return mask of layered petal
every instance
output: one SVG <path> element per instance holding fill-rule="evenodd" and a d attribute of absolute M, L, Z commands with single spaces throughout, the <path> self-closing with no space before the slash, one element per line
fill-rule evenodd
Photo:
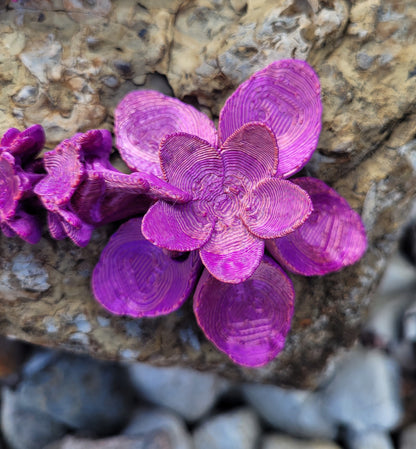
<path fill-rule="evenodd" d="M 321 127 L 321 117 L 322 109 L 319 80 L 315 72 L 306 62 L 297 60 L 281 60 L 271 64 L 264 69 L 257 72 L 237 89 L 226 102 L 221 112 L 219 122 L 219 139 L 223 142 L 245 123 L 256 121 L 264 123 L 270 127 L 276 137 L 279 150 L 279 162 L 277 172 L 277 176 L 289 177 L 301 169 L 307 162 L 316 148 Z"/>
<path fill-rule="evenodd" d="M 65 140 L 58 145 L 55 149 L 44 154 L 44 164 L 47 171 L 48 175 L 39 182 L 35 187 L 34 191 L 41 199 L 46 208 L 52 211 L 56 210 L 59 206 L 64 205 L 69 202 L 76 189 L 82 181 L 85 175 L 85 171 L 78 146 L 70 140 Z"/>
<path fill-rule="evenodd" d="M 361 218 L 337 192 L 318 179 L 312 178 L 298 178 L 293 181 L 310 195 L 313 205 L 313 212 L 305 223 L 292 233 L 284 237 L 268 241 L 267 248 L 276 260 L 285 268 L 295 273 L 306 275 L 321 275 L 338 270 L 359 260 L 366 250 L 366 234 Z"/>
<path fill-rule="evenodd" d="M 251 190 L 251 187 L 264 178 L 273 176 L 276 172 L 278 159 L 278 150 L 275 137 L 271 130 L 265 125 L 261 123 L 247 123 L 230 135 L 221 147 L 221 155 L 224 165 L 225 184 L 236 187 L 240 186 L 245 190 Z"/>
<path fill-rule="evenodd" d="M 197 208 L 198 204 L 194 201 L 181 205 L 173 205 L 163 201 L 157 201 L 148 211 L 143 219 L 142 232 L 146 239 L 158 246 L 169 250 L 182 252 L 194 250 L 200 248 L 210 237 L 212 233 L 214 225 L 214 219 L 208 216 L 204 216 L 200 214 Z"/>
<path fill-rule="evenodd" d="M 250 231 L 257 236 L 264 239 L 270 239 L 283 236 L 292 232 L 304 223 L 312 212 L 312 203 L 310 197 L 302 188 L 290 181 L 282 179 L 272 178 L 261 180 L 255 188 L 249 198 L 249 202 L 242 219 Z"/>
<path fill-rule="evenodd" d="M 194 293 L 194 311 L 199 325 L 209 340 L 220 350 L 224 352 L 235 362 L 241 365 L 252 367 L 262 366 L 271 361 L 283 349 L 286 336 L 289 330 L 294 306 L 294 290 L 290 280 L 272 259 L 264 257 L 259 266 L 250 278 L 240 284 L 229 284 L 223 283 L 213 277 L 205 270 Z"/>
<path fill-rule="evenodd" d="M 0 146 L 4 148 L 15 157 L 17 157 L 24 163 L 28 162 L 39 154 L 45 143 L 45 134 L 41 125 L 34 125 L 21 132 L 15 128 L 10 128 L 3 136 L 0 143 Z"/>
<path fill-rule="evenodd" d="M 216 196 L 221 189 L 223 181 L 223 165 L 219 151 L 208 142 L 198 137 L 184 133 L 178 133 L 168 136 L 162 141 L 160 149 L 160 166 L 166 181 L 180 189 L 191 194 L 194 200 L 204 200 L 209 201 Z"/>
<path fill-rule="evenodd" d="M 80 151 L 83 153 L 84 158 L 87 163 L 97 160 L 107 163 L 109 159 L 112 149 L 112 135 L 108 130 L 102 129 L 94 129 L 83 133 L 77 134 L 70 139 L 75 144 L 81 147 Z"/>
<path fill-rule="evenodd" d="M 18 236 L 22 239 L 29 243 L 33 244 L 38 243 L 41 238 L 41 226 L 38 218 L 25 212 L 23 209 L 19 208 L 19 210 L 15 213 L 13 217 L 6 222 L 7 226 Z"/>
<path fill-rule="evenodd" d="M 201 259 L 204 265 L 211 274 L 220 281 L 228 283 L 237 283 L 245 281 L 249 277 L 250 277 L 258 266 L 264 253 L 264 242 L 260 239 L 249 232 L 238 217 L 235 217 L 233 223 L 225 223 L 221 221 L 217 222 L 213 233 L 209 240 L 200 250 Z"/>
<path fill-rule="evenodd" d="M 116 143 L 122 157 L 130 169 L 154 174 L 158 176 L 162 175 L 159 163 L 158 153 L 160 141 L 164 136 L 178 132 L 183 132 L 196 135 L 208 142 L 213 146 L 217 146 L 217 134 L 213 122 L 206 116 L 191 106 L 183 103 L 179 100 L 164 95 L 154 91 L 135 91 L 130 93 L 120 102 L 115 111 L 115 125 Z"/>
<path fill-rule="evenodd" d="M 100 259 L 93 272 L 92 279 L 92 286 L 95 297 L 107 310 L 118 315 L 129 315 L 135 317 L 151 317 L 169 313 L 180 307 L 193 290 L 201 267 L 199 257 L 196 252 L 192 252 L 185 258 L 172 258 L 165 254 L 162 249 L 156 247 L 147 241 L 140 233 L 141 219 L 135 218 L 122 225 L 119 229 L 111 238 L 101 254 Z"/>
<path fill-rule="evenodd" d="M 24 189 L 23 189 L 21 176 L 15 164 L 15 160 L 12 155 L 5 151 L 6 152 L 0 153 L 0 221 L 4 222 L 12 217 L 16 210 L 19 201 L 22 197 Z"/>

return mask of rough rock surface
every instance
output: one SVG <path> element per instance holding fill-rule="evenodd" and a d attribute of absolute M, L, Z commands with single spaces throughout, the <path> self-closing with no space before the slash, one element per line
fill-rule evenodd
<path fill-rule="evenodd" d="M 361 262 L 340 272 L 320 278 L 294 277 L 297 299 L 293 325 L 284 352 L 269 366 L 256 370 L 243 369 L 234 365 L 204 338 L 193 319 L 190 301 L 179 311 L 166 318 L 136 320 L 110 316 L 93 301 L 89 285 L 90 274 L 114 226 L 98 230 L 87 249 L 78 249 L 67 241 L 53 242 L 46 230 L 40 243 L 32 246 L 14 239 L 0 238 L 0 333 L 36 343 L 86 352 L 103 358 L 137 360 L 163 365 L 177 364 L 215 371 L 231 377 L 300 387 L 314 387 L 331 356 L 354 342 L 365 310 L 406 219 L 410 201 L 416 190 L 416 111 L 416 69 L 413 55 L 416 50 L 416 4 L 410 0 L 305 1 L 281 0 L 267 4 L 260 0 L 230 0 L 226 2 L 202 0 L 85 1 L 65 0 L 0 0 L 0 133 L 12 126 L 22 128 L 36 122 L 45 126 L 49 147 L 79 131 L 95 127 L 112 128 L 114 107 L 127 92 L 149 86 L 169 92 L 196 105 L 215 118 L 228 95 L 251 74 L 275 59 L 291 57 L 306 59 L 315 67 L 321 79 L 324 105 L 323 129 L 317 151 L 305 170 L 307 174 L 319 177 L 337 189 L 363 217 L 368 231 L 369 249 Z"/>

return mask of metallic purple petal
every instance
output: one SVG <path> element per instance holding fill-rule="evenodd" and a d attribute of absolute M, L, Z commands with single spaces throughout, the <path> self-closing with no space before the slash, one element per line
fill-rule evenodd
<path fill-rule="evenodd" d="M 273 176 L 276 172 L 278 157 L 278 150 L 275 137 L 271 130 L 265 125 L 260 123 L 247 123 L 233 133 L 223 144 L 221 148 L 221 156 L 224 162 L 225 184 L 236 187 L 240 185 L 246 190 L 250 190 L 259 181 L 264 178 Z"/>
<path fill-rule="evenodd" d="M 143 194 L 149 190 L 149 184 L 137 173 L 129 175 L 112 170 L 106 170 L 98 171 L 88 170 L 86 178 L 74 193 L 71 199 L 71 205 L 77 216 L 83 221 L 92 225 L 99 225 L 127 218 L 144 212 L 148 209 L 152 202 Z"/>
<path fill-rule="evenodd" d="M 22 184 L 22 178 L 15 165 L 15 160 L 13 156 L 5 151 L 0 154 L 0 221 L 3 222 L 13 217 L 19 201 L 22 197 L 24 190 Z"/>
<path fill-rule="evenodd" d="M 197 209 L 198 204 L 192 201 L 182 205 L 173 205 L 163 201 L 159 201 L 152 206 L 143 218 L 142 231 L 143 235 L 152 243 L 160 247 L 175 251 L 189 251 L 197 249 L 204 245 L 211 236 L 214 225 L 214 221 L 211 217 L 202 215 Z"/>
<path fill-rule="evenodd" d="M 106 309 L 115 314 L 137 317 L 149 317 L 167 314 L 179 308 L 188 297 L 194 288 L 201 266 L 197 252 L 191 252 L 187 258 L 174 259 L 164 254 L 163 250 L 149 243 L 140 233 L 141 219 L 135 218 L 122 225 L 119 229 L 111 238 L 101 254 L 100 259 L 93 272 L 92 279 L 92 286 L 95 297 Z"/>
<path fill-rule="evenodd" d="M 156 200 L 160 200 L 159 199 L 178 204 L 186 203 L 192 199 L 192 195 L 166 182 L 160 178 L 154 175 L 149 173 L 139 172 L 135 172 L 130 175 L 134 180 L 134 176 L 140 178 L 143 182 L 145 181 L 149 184 L 149 188 L 146 194 L 149 198 Z"/>
<path fill-rule="evenodd" d="M 47 219 L 48 223 L 49 231 L 52 237 L 57 240 L 61 240 L 67 237 L 67 236 L 62 224 L 62 220 L 60 216 L 53 212 L 48 211 L 47 214 Z"/>
<path fill-rule="evenodd" d="M 13 141 L 20 133 L 20 131 L 18 129 L 14 128 L 9 128 L 3 135 L 0 142 L 0 146 L 2 147 L 6 147 L 10 146 Z"/>
<path fill-rule="evenodd" d="M 191 135 L 184 133 L 177 133 L 166 137 L 161 143 L 160 150 L 160 164 L 165 180 L 176 187 L 191 194 L 194 200 L 202 200 L 211 201 L 221 188 L 223 180 L 223 164 L 218 150 L 209 143 L 196 136 Z"/>
<path fill-rule="evenodd" d="M 299 178 L 292 181 L 310 194 L 314 209 L 311 215 L 305 223 L 292 233 L 284 237 L 268 241 L 266 246 L 275 259 L 285 268 L 295 273 L 306 275 L 321 275 L 338 270 L 359 260 L 366 250 L 366 236 L 364 227 L 360 217 L 337 192 L 318 179 L 312 178 Z"/>
<path fill-rule="evenodd" d="M 52 211 L 56 211 L 58 207 L 64 205 L 69 202 L 74 192 L 84 178 L 85 170 L 82 163 L 82 156 L 77 145 L 71 140 L 65 140 L 58 145 L 55 149 L 44 154 L 44 166 L 49 174 L 36 185 L 34 191 L 41 199 L 46 208 Z"/>
<path fill-rule="evenodd" d="M 95 227 L 93 226 L 81 221 L 79 227 L 75 227 L 68 221 L 62 220 L 61 224 L 66 234 L 66 236 L 70 238 L 77 246 L 84 247 L 88 244 L 91 238 L 92 233 Z"/>
<path fill-rule="evenodd" d="M 277 176 L 289 177 L 301 169 L 307 162 L 316 148 L 321 127 L 321 118 L 322 106 L 320 98 L 320 86 L 318 77 L 311 67 L 304 61 L 292 60 L 281 60 L 271 64 L 264 69 L 256 73 L 236 90 L 226 102 L 221 112 L 219 122 L 219 139 L 223 142 L 239 128 L 247 122 L 258 121 L 267 124 L 276 136 L 279 152 L 279 162 L 277 172 Z"/>
<path fill-rule="evenodd" d="M 304 223 L 312 212 L 312 203 L 308 194 L 297 185 L 290 181 L 282 179 L 270 178 L 261 181 L 254 189 L 249 199 L 249 203 L 244 215 L 242 217 L 243 221 L 251 232 L 257 236 L 264 239 L 269 239 L 283 236 L 292 232 Z"/>
<path fill-rule="evenodd" d="M 135 91 L 130 93 L 120 102 L 115 111 L 115 130 L 117 146 L 123 159 L 131 170 L 144 171 L 161 177 L 162 173 L 160 168 L 158 151 L 160 142 L 164 136 L 178 132 L 184 132 L 201 137 L 215 147 L 217 146 L 217 134 L 213 122 L 206 116 L 191 106 L 183 103 L 179 100 L 154 91 Z"/>
<path fill-rule="evenodd" d="M 25 212 L 23 209 L 19 208 L 19 209 L 12 218 L 7 221 L 7 225 L 14 231 L 14 233 L 22 239 L 32 244 L 38 243 L 41 238 L 41 226 L 38 218 Z"/>
<path fill-rule="evenodd" d="M 27 162 L 37 156 L 42 149 L 45 143 L 45 134 L 41 125 L 34 125 L 21 132 L 14 128 L 9 129 L 4 135 L 1 141 L 1 146 L 6 148 L 9 153 L 18 158 L 23 162 Z"/>
<path fill-rule="evenodd" d="M 220 221 L 217 222 L 213 233 L 209 240 L 200 250 L 201 259 L 206 268 L 214 277 L 223 282 L 232 283 L 237 283 L 245 281 L 249 277 L 250 277 L 258 266 L 264 253 L 264 241 L 250 233 L 238 217 L 234 217 L 232 221 L 230 220 L 225 223 Z"/>
<path fill-rule="evenodd" d="M 77 134 L 70 139 L 75 145 L 79 145 L 81 147 L 79 151 L 83 153 L 84 158 L 87 163 L 97 159 L 103 162 L 108 162 L 112 149 L 112 135 L 108 130 L 102 129 L 94 129 L 82 134 L 83 133 Z"/>
<path fill-rule="evenodd" d="M 194 311 L 199 325 L 209 340 L 220 350 L 224 352 L 236 363 L 250 367 L 257 367 L 265 365 L 278 355 L 284 346 L 285 338 L 290 329 L 290 325 L 293 312 L 295 295 L 291 281 L 271 258 L 264 257 L 259 266 L 252 276 L 243 283 L 235 284 L 228 284 L 220 282 L 205 270 L 198 284 L 194 297 Z"/>

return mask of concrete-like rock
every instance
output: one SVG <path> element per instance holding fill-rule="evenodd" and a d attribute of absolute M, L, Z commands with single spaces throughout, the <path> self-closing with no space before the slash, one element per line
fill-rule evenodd
<path fill-rule="evenodd" d="M 140 396 L 154 403 L 171 409 L 179 414 L 188 421 L 195 421 L 199 419 L 210 410 L 220 393 L 224 390 L 227 382 L 215 375 L 177 367 L 163 368 L 159 368 L 144 364 L 134 364 L 129 367 L 130 380 Z"/>
<path fill-rule="evenodd" d="M 51 416 L 38 410 L 27 408 L 21 405 L 20 397 L 11 390 L 5 387 L 2 392 L 1 417 L 1 422 L 2 434 L 10 449 L 42 449 L 49 443 L 59 439 L 68 432 L 68 427 L 58 421 Z"/>
<path fill-rule="evenodd" d="M 281 431 L 298 437 L 311 438 L 332 439 L 336 436 L 338 428 L 336 421 L 330 415 L 326 414 L 323 405 L 321 396 L 317 393 L 298 390 L 285 390 L 278 387 L 267 385 L 246 384 L 243 387 L 244 396 L 266 422 L 275 428 Z"/>
<path fill-rule="evenodd" d="M 296 310 L 285 349 L 269 366 L 254 371 L 237 367 L 207 341 L 196 325 L 190 300 L 179 312 L 158 319 L 138 320 L 109 316 L 91 297 L 90 274 L 114 226 L 96 231 L 88 247 L 80 250 L 67 241 L 52 241 L 46 229 L 39 244 L 32 246 L 14 239 L 0 238 L 0 333 L 35 343 L 85 352 L 109 359 L 122 359 L 164 365 L 179 365 L 212 371 L 247 381 L 261 381 L 298 388 L 316 387 L 330 357 L 355 341 L 371 295 L 400 234 L 416 190 L 416 112 L 415 40 L 416 4 L 411 0 L 365 0 L 358 2 L 339 0 L 328 2 L 287 0 L 275 2 L 231 0 L 227 2 L 166 0 L 131 2 L 124 0 L 85 2 L 69 0 L 27 0 L 15 2 L 0 1 L 0 134 L 10 127 L 22 128 L 40 122 L 46 129 L 48 149 L 76 132 L 99 127 L 112 129 L 114 108 L 126 93 L 150 84 L 150 75 L 164 81 L 159 88 L 197 105 L 215 118 L 229 94 L 252 73 L 275 59 L 295 57 L 308 60 L 318 72 L 322 84 L 323 124 L 318 149 L 305 169 L 304 174 L 319 177 L 339 191 L 364 218 L 368 234 L 368 252 L 357 265 L 324 277 L 295 278 Z"/>
<path fill-rule="evenodd" d="M 364 433 L 373 430 L 392 430 L 399 424 L 403 413 L 400 392 L 400 385 L 399 368 L 393 360 L 378 350 L 367 350 L 355 349 L 342 358 L 336 366 L 334 376 L 323 392 L 324 406 L 326 411 L 333 419 L 357 432 Z"/>
<path fill-rule="evenodd" d="M 260 434 L 260 427 L 256 415 L 249 409 L 239 409 L 234 411 L 218 415 L 204 422 L 194 430 L 194 441 L 195 449 L 254 449 Z"/>
<path fill-rule="evenodd" d="M 277 435 L 268 435 L 263 438 L 261 446 L 261 449 L 341 449 L 338 445 L 332 442 L 328 441 L 321 441 L 317 440 L 311 441 L 296 439 L 287 436 L 275 434 Z"/>
<path fill-rule="evenodd" d="M 143 409 L 136 410 L 130 420 L 127 427 L 123 430 L 122 434 L 128 436 L 142 436 L 155 434 L 165 438 L 170 444 L 169 449 L 193 449 L 192 440 L 185 427 L 184 423 L 179 417 L 168 411 L 160 409 Z"/>

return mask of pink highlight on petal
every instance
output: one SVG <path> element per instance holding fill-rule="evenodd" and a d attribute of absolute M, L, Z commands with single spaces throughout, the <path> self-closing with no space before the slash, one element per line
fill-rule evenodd
<path fill-rule="evenodd" d="M 116 143 L 122 157 L 130 169 L 151 173 L 158 176 L 162 175 L 159 163 L 158 149 L 162 138 L 167 135 L 179 132 L 183 132 L 198 136 L 213 146 L 217 147 L 217 133 L 213 122 L 206 116 L 191 106 L 183 103 L 175 98 L 168 97 L 158 92 L 144 90 L 131 92 L 120 102 L 115 111 L 115 125 Z"/>
<path fill-rule="evenodd" d="M 141 219 L 135 218 L 122 225 L 117 232 L 113 235 L 101 254 L 100 259 L 93 272 L 92 279 L 92 286 L 94 295 L 101 305 L 111 312 L 118 315 L 129 315 L 135 317 L 152 317 L 170 313 L 179 308 L 193 291 L 201 266 L 197 252 L 192 252 L 185 258 L 172 258 L 164 254 L 163 250 L 149 243 L 140 233 Z"/>
<path fill-rule="evenodd" d="M 283 349 L 286 336 L 289 331 L 293 312 L 295 296 L 293 286 L 290 280 L 273 260 L 265 256 L 252 276 L 243 283 L 235 284 L 222 283 L 212 276 L 205 270 L 197 286 L 194 296 L 194 311 L 199 325 L 207 337 L 217 348 L 225 353 L 236 363 L 244 366 L 253 367 L 263 366 L 275 358 Z"/>
<path fill-rule="evenodd" d="M 241 184 L 243 179 L 247 184 L 247 187 L 251 187 L 264 178 L 273 176 L 276 172 L 278 159 L 278 150 L 275 137 L 269 127 L 261 123 L 247 123 L 233 133 L 223 144 L 220 151 L 222 159 L 224 163 L 225 176 L 228 183 Z"/>
<path fill-rule="evenodd" d="M 239 218 L 235 217 L 232 223 L 218 221 L 212 235 L 208 241 L 200 250 L 201 260 L 209 272 L 217 279 L 223 282 L 230 283 L 239 283 L 244 281 L 253 274 L 260 262 L 264 252 L 264 241 L 255 236 L 247 230 Z"/>
<path fill-rule="evenodd" d="M 249 199 L 247 208 L 242 218 L 243 221 L 251 232 L 260 238 L 267 239 L 282 237 L 292 232 L 304 223 L 311 213 L 313 208 L 311 200 L 308 194 L 297 185 L 292 182 L 282 179 L 270 178 L 260 181 L 253 191 Z"/>
<path fill-rule="evenodd" d="M 191 194 L 194 200 L 198 200 L 203 198 L 207 200 L 220 189 L 223 181 L 223 164 L 218 150 L 209 143 L 198 137 L 183 133 L 178 133 L 165 137 L 161 143 L 160 150 L 160 165 L 165 180 L 180 189 Z"/>
<path fill-rule="evenodd" d="M 321 128 L 321 120 L 322 106 L 320 96 L 320 85 L 318 77 L 314 71 L 306 62 L 297 60 L 281 60 L 272 63 L 264 69 L 257 72 L 239 87 L 226 102 L 221 112 L 219 122 L 219 130 L 220 140 L 224 141 L 239 128 L 246 123 L 254 121 L 265 123 L 275 134 L 279 150 L 279 163 L 276 176 L 287 178 L 301 169 L 307 162 L 316 148 Z"/>
<path fill-rule="evenodd" d="M 305 223 L 292 233 L 284 237 L 268 241 L 267 248 L 276 260 L 285 268 L 295 273 L 308 276 L 320 275 L 339 270 L 345 266 L 353 264 L 359 260 L 365 252 L 367 244 L 364 226 L 360 217 L 338 193 L 323 182 L 314 178 L 299 178 L 292 181 L 310 194 L 314 209 L 311 215 Z"/>
<path fill-rule="evenodd" d="M 196 202 L 191 202 L 181 205 L 174 205 L 161 201 L 157 201 L 148 211 L 143 219 L 142 232 L 146 239 L 159 247 L 174 251 L 191 251 L 199 248 L 206 243 L 212 233 L 214 225 L 214 220 L 208 216 L 205 217 L 198 212 Z"/>

